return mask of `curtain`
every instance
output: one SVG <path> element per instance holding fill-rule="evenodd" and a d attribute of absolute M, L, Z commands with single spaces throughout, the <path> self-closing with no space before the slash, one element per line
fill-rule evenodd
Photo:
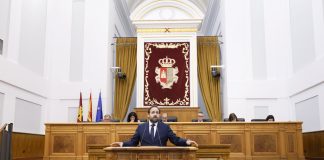
<path fill-rule="evenodd" d="M 197 37 L 197 45 L 198 51 L 197 55 L 198 67 L 198 79 L 199 81 L 203 99 L 209 116 L 212 121 L 220 121 L 222 120 L 221 113 L 222 113 L 220 103 L 220 81 L 219 77 L 214 78 L 211 74 L 211 70 L 210 66 L 213 65 L 220 65 L 220 50 L 217 37 L 213 36 L 214 37 Z M 217 68 L 217 72 L 220 72 L 219 68 Z"/>
<path fill-rule="evenodd" d="M 137 56 L 136 57 L 137 49 L 137 39 L 135 38 L 117 38 L 116 49 L 116 66 L 117 66 L 121 67 L 122 73 L 123 71 L 126 75 L 126 79 L 120 79 L 116 77 L 115 79 L 115 83 L 114 106 L 114 110 L 113 119 L 117 119 L 122 121 L 126 115 L 128 108 L 132 95 L 136 78 L 136 74 Z"/>

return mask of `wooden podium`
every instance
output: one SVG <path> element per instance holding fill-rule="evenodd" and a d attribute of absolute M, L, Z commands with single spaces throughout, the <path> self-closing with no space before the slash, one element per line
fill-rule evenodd
<path fill-rule="evenodd" d="M 196 160 L 196 154 L 197 148 L 195 147 L 159 147 L 150 146 L 146 147 L 108 147 L 104 148 L 104 150 L 106 154 L 106 159 L 104 160 Z"/>

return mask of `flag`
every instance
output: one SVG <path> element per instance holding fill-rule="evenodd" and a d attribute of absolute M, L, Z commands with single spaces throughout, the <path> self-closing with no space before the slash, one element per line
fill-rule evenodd
<path fill-rule="evenodd" d="M 92 100 L 91 91 L 90 93 L 89 106 L 88 115 L 87 120 L 88 122 L 92 122 Z"/>
<path fill-rule="evenodd" d="M 78 115 L 77 122 L 83 122 L 83 116 L 82 101 L 82 93 L 80 92 L 79 106 L 78 111 Z"/>
<path fill-rule="evenodd" d="M 98 102 L 97 109 L 96 118 L 96 122 L 101 122 L 103 118 L 102 107 L 101 93 L 100 91 Z"/>

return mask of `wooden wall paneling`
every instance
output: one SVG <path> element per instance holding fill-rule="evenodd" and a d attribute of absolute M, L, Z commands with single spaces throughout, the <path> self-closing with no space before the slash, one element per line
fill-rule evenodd
<path fill-rule="evenodd" d="M 252 135 L 252 154 L 255 155 L 262 155 L 266 154 L 271 155 L 278 155 L 279 153 L 279 145 L 278 135 L 277 133 L 265 132 L 253 132 Z"/>
<path fill-rule="evenodd" d="M 286 149 L 288 153 L 296 153 L 297 150 L 296 145 L 297 147 L 296 143 L 296 140 L 297 136 L 296 138 L 296 133 L 293 132 L 289 133 L 290 132 L 286 133 L 286 143 L 285 141 L 286 145 Z"/>
<path fill-rule="evenodd" d="M 304 151 L 303 144 L 302 129 L 302 123 L 298 123 L 294 125 L 296 126 L 296 128 L 297 140 L 296 138 L 297 144 L 297 151 L 298 157 L 304 157 Z"/>
<path fill-rule="evenodd" d="M 49 156 L 51 155 L 50 151 L 52 147 L 51 140 L 51 133 L 52 133 L 51 129 L 52 125 L 45 125 L 45 140 L 44 151 L 44 155 L 43 160 L 49 160 Z"/>
<path fill-rule="evenodd" d="M 52 142 L 52 147 L 51 154 L 54 155 L 58 155 L 62 154 L 67 155 L 77 155 L 76 150 L 77 152 L 77 134 L 75 133 L 53 133 L 52 136 L 51 140 Z"/>
<path fill-rule="evenodd" d="M 212 135 L 211 134 L 211 125 L 210 125 L 207 123 L 206 123 L 203 125 L 197 125 L 198 121 L 197 123 L 190 124 L 182 126 L 182 137 L 196 141 L 199 144 L 210 144 L 211 142 Z"/>
<path fill-rule="evenodd" d="M 303 133 L 303 141 L 305 152 L 305 157 L 308 159 L 313 159 L 317 158 L 320 159 L 324 159 L 324 131 L 312 131 L 314 132 L 309 132 Z"/>
<path fill-rule="evenodd" d="M 251 130 L 253 129 L 254 125 L 258 125 L 256 124 L 252 125 L 249 123 L 245 123 L 244 126 L 244 133 L 245 131 L 244 136 L 245 136 L 244 139 L 246 143 L 245 144 L 245 157 L 248 159 L 252 159 L 252 147 L 253 147 L 251 143 Z"/>
<path fill-rule="evenodd" d="M 45 137 L 46 136 L 37 134 L 21 133 L 13 132 L 12 135 L 12 158 L 13 160 L 22 159 L 36 159 L 34 160 L 42 159 L 44 154 L 44 149 Z"/>
<path fill-rule="evenodd" d="M 110 132 L 106 132 L 110 127 L 110 125 L 98 125 L 94 126 L 90 124 L 88 125 L 84 125 L 83 130 L 83 143 L 82 145 L 83 147 L 84 145 L 82 153 L 83 151 L 84 155 L 87 155 L 88 151 L 87 152 L 88 145 L 94 145 L 99 144 L 104 145 L 109 144 L 111 143 L 110 138 Z"/>
<path fill-rule="evenodd" d="M 120 142 L 129 140 L 134 134 L 137 127 L 138 126 L 130 123 L 129 123 L 125 125 L 116 125 L 115 134 L 116 132 L 116 141 Z"/>
<path fill-rule="evenodd" d="M 84 125 L 78 125 L 77 129 L 76 142 L 77 143 L 75 143 L 77 147 L 76 150 L 76 159 L 82 159 L 82 157 L 84 154 L 82 145 L 84 144 L 83 140 L 83 136 L 84 130 L 83 132 Z M 82 147 L 79 147 L 80 146 Z"/>

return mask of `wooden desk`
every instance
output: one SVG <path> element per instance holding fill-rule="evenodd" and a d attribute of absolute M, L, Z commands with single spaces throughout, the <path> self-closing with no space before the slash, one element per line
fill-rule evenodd
<path fill-rule="evenodd" d="M 151 147 L 107 147 L 103 149 L 106 153 L 106 160 L 196 160 L 196 154 L 197 148 L 195 147 L 155 147 L 149 146 Z"/>
<path fill-rule="evenodd" d="M 198 148 L 196 155 L 197 158 L 201 160 L 207 158 L 220 159 L 224 160 L 228 160 L 229 159 L 230 151 L 230 144 L 219 144 L 217 145 L 199 145 Z"/>
<path fill-rule="evenodd" d="M 220 158 L 224 160 L 226 160 L 229 158 L 230 150 L 230 145 L 228 144 L 221 144 L 219 145 L 200 145 L 196 153 L 196 158 L 202 160 L 206 158 L 214 158 L 212 159 Z M 105 160 L 106 158 L 106 154 L 104 150 L 105 146 L 109 146 L 107 145 L 88 145 L 88 152 L 89 160 Z"/>
<path fill-rule="evenodd" d="M 304 160 L 301 122 L 205 122 L 201 123 L 189 122 L 171 122 L 168 123 L 177 136 L 194 140 L 200 144 L 216 145 L 223 144 L 230 144 L 230 159 L 254 159 L 279 159 Z M 138 123 L 60 123 L 46 124 L 45 141 L 44 160 L 64 160 L 68 159 L 83 160 L 88 160 L 88 150 L 87 146 L 91 144 L 105 145 L 114 142 L 128 140 L 134 133 Z"/>

